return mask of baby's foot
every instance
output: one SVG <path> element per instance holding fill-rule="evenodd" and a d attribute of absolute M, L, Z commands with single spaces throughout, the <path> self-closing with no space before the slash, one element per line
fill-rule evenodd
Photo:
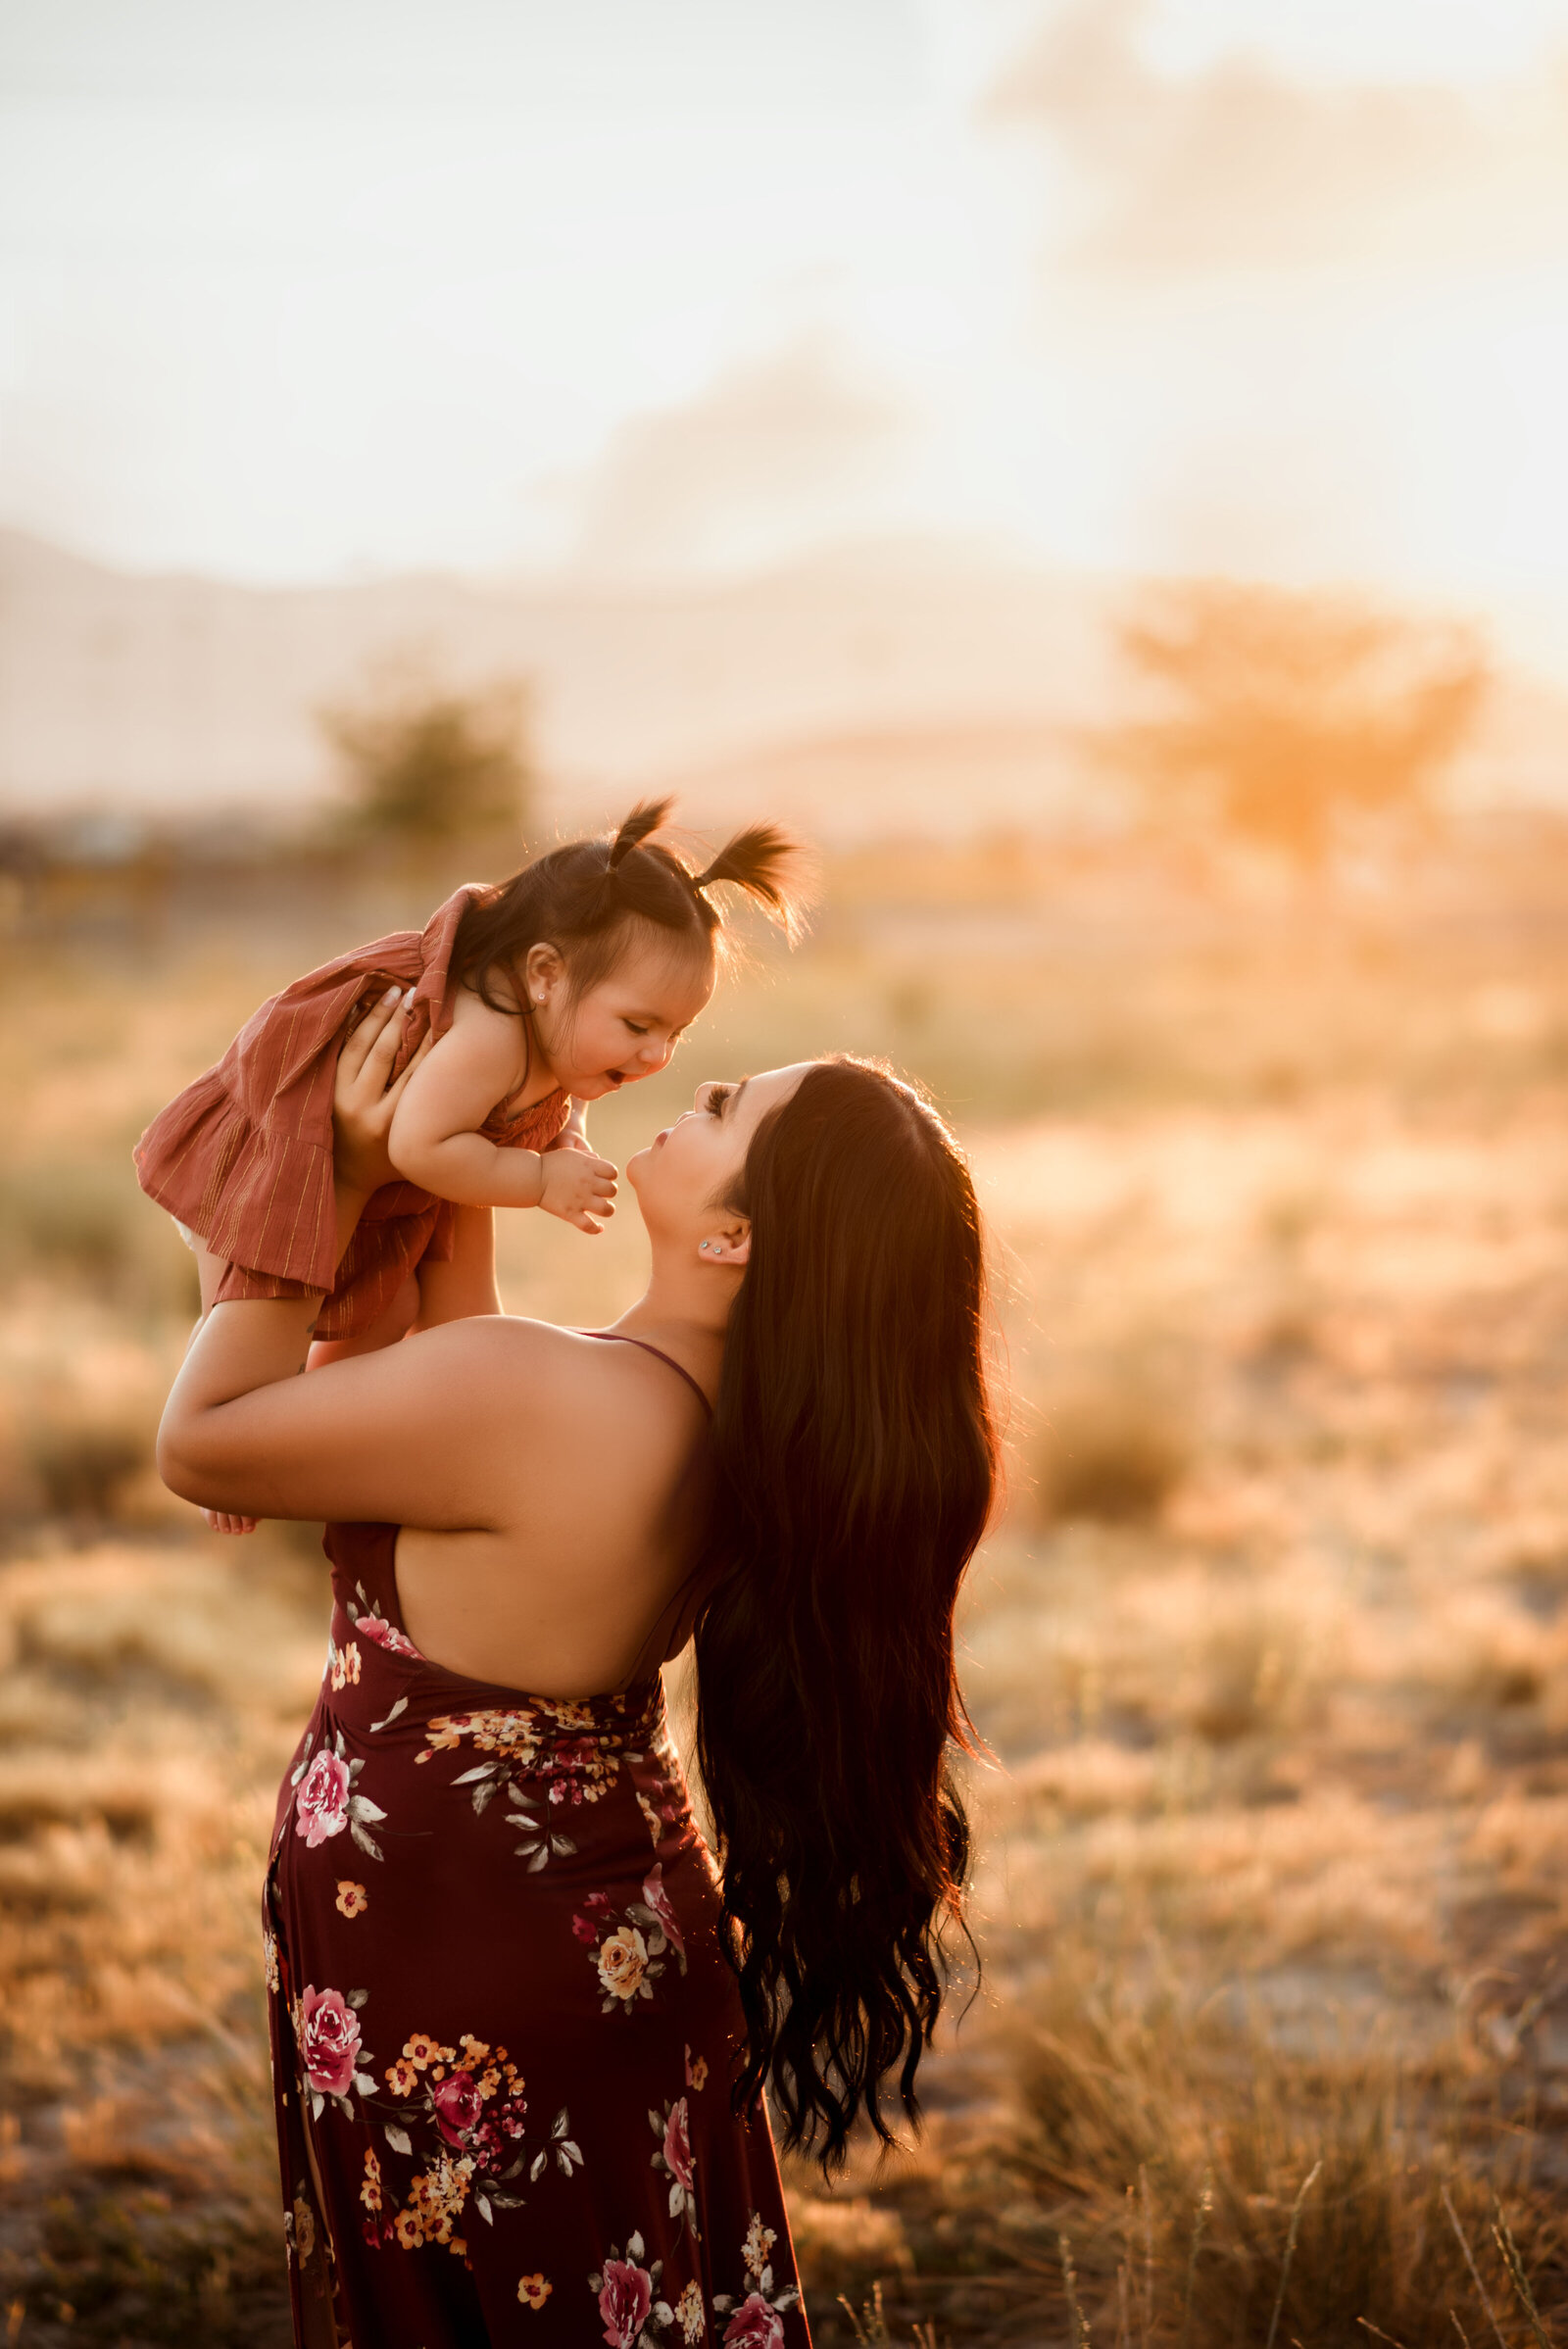
<path fill-rule="evenodd" d="M 215 1533 L 225 1535 L 247 1535 L 255 1532 L 259 1522 L 256 1518 L 203 1508 L 200 1513 L 208 1528 Z"/>

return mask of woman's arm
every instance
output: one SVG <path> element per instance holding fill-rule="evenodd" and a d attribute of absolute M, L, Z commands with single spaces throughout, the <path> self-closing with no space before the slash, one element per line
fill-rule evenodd
<path fill-rule="evenodd" d="M 199 1504 L 256 1517 L 371 1519 L 445 1529 L 488 1528 L 506 1522 L 510 1495 L 535 1439 L 545 1439 L 547 1374 L 539 1356 L 554 1333 L 502 1318 L 459 1321 L 377 1352 L 322 1366 L 301 1379 L 311 1306 L 287 1300 L 218 1305 L 193 1346 L 169 1399 L 159 1437 L 159 1470 L 171 1489 Z"/>

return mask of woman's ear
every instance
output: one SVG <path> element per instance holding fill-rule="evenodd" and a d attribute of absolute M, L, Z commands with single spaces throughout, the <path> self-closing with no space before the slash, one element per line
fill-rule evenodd
<path fill-rule="evenodd" d="M 743 1267 L 750 1261 L 751 1228 L 749 1223 L 738 1219 L 733 1225 L 718 1233 L 709 1235 L 698 1243 L 699 1261 L 706 1265 L 736 1269 Z"/>

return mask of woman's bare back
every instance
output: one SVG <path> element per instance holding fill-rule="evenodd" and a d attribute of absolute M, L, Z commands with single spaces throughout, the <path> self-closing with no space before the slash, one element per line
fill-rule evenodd
<path fill-rule="evenodd" d="M 402 1526 L 397 1547 L 397 1583 L 406 1627 L 420 1651 L 446 1669 L 565 1699 L 617 1689 L 657 1667 L 684 1641 L 694 1536 L 703 1497 L 705 1398 L 679 1366 L 638 1343 L 606 1344 L 588 1335 L 529 1325 L 526 1403 L 536 1417 L 531 1441 L 518 1447 L 520 1473 L 503 1480 L 492 1523 L 468 1529 Z"/>

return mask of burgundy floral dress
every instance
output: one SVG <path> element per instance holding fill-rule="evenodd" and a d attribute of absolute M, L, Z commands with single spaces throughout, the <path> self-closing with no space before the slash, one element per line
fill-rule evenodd
<path fill-rule="evenodd" d="M 579 2349 L 602 2340 L 617 2349 L 809 2349 L 766 2114 L 737 2118 L 729 2094 L 743 2030 L 736 1988 L 720 1943 L 720 1898 L 666 1729 L 660 1680 L 568 1703 L 471 1681 L 428 1662 L 400 1628 L 392 1525 L 330 1527 L 334 1607 L 322 1691 L 280 1794 L 266 1891 L 266 1954 L 275 2099 L 296 2342 L 369 2349 Z"/>

